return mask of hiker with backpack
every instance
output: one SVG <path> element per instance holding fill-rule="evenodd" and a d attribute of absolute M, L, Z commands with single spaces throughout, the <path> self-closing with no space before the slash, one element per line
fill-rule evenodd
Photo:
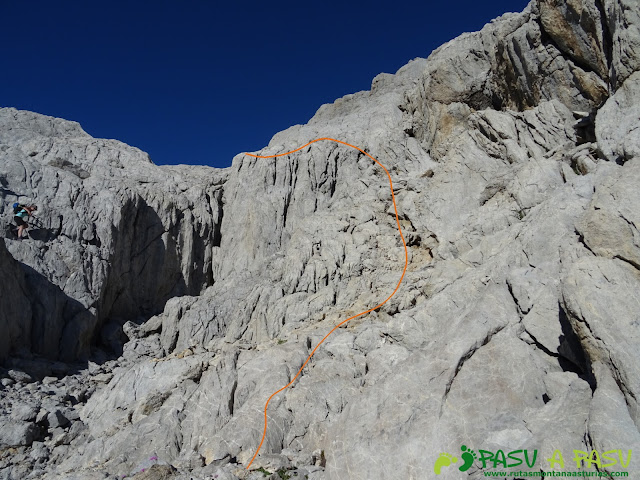
<path fill-rule="evenodd" d="M 18 228 L 17 231 L 17 235 L 19 240 L 23 238 L 22 235 L 24 231 L 28 229 L 28 224 L 26 220 L 27 218 L 32 216 L 35 211 L 37 210 L 37 206 L 33 205 L 29 206 L 25 206 L 18 203 L 14 203 L 13 206 L 14 216 L 14 220 Z"/>

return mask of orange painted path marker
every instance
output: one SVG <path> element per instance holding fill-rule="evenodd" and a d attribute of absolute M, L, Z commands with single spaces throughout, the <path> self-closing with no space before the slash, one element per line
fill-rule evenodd
<path fill-rule="evenodd" d="M 404 278 L 408 264 L 408 251 L 399 220 L 391 176 L 386 168 L 381 163 L 368 153 L 358 147 L 342 141 L 325 137 L 316 139 L 296 149 L 289 152 L 274 155 L 264 156 L 247 153 L 244 154 L 253 157 L 266 159 L 284 156 L 298 151 L 313 143 L 320 141 L 332 141 L 355 149 L 361 152 L 365 155 L 370 158 L 384 170 L 388 177 L 398 230 L 404 247 L 405 259 L 403 271 L 399 281 L 393 292 L 383 301 L 374 307 L 350 317 L 336 325 L 316 346 L 307 358 L 294 377 L 289 383 L 272 394 L 265 403 L 264 412 L 264 428 L 262 438 L 258 447 L 254 455 L 245 469 L 249 468 L 257 456 L 262 446 L 266 436 L 267 426 L 267 409 L 269 404 L 273 397 L 293 384 L 293 383 L 319 347 L 333 332 L 348 321 L 368 313 L 379 308 L 391 299 L 397 292 Z"/>

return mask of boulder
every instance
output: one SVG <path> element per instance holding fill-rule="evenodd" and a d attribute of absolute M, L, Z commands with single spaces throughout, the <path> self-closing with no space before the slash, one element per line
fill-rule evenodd
<path fill-rule="evenodd" d="M 635 72 L 624 82 L 620 88 L 598 111 L 596 119 L 595 132 L 600 152 L 607 159 L 614 162 L 623 163 L 635 157 L 640 157 L 640 141 L 638 133 L 638 120 L 640 113 L 640 72 Z"/>
<path fill-rule="evenodd" d="M 0 426 L 0 445 L 4 447 L 14 447 L 31 445 L 38 435 L 38 429 L 35 424 L 31 422 L 17 421 L 2 419 Z"/>

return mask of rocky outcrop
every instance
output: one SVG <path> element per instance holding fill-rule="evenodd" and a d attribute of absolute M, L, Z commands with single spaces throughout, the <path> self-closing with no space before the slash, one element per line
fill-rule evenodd
<path fill-rule="evenodd" d="M 640 139 L 638 133 L 638 120 L 640 113 L 640 73 L 636 72 L 627 79 L 620 88 L 605 104 L 598 112 L 596 119 L 595 133 L 602 156 L 611 161 L 622 163 L 640 155 Z"/>
<path fill-rule="evenodd" d="M 18 264 L 11 256 L 6 249 L 4 241 L 0 238 L 0 331 L 4 332 L 0 339 L 0 361 L 5 361 L 14 346 L 27 344 L 29 340 L 32 314 L 29 294 L 26 289 L 24 275 Z"/>
<path fill-rule="evenodd" d="M 180 478 L 252 478 L 373 479 L 428 477 L 441 451 L 462 458 L 462 444 L 476 451 L 538 451 L 534 471 L 546 470 L 554 451 L 640 449 L 638 422 L 638 303 L 634 292 L 640 287 L 637 220 L 639 160 L 637 150 L 637 12 L 625 1 L 537 1 L 519 14 L 507 14 L 476 33 L 466 34 L 392 74 L 375 77 L 371 91 L 353 94 L 321 107 L 307 125 L 296 126 L 275 135 L 261 155 L 287 152 L 319 137 L 334 137 L 364 149 L 382 162 L 392 175 L 400 220 L 409 250 L 409 265 L 400 291 L 382 307 L 339 328 L 318 349 L 296 382 L 270 402 L 266 439 L 250 473 L 245 468 L 261 440 L 265 399 L 292 379 L 309 354 L 339 321 L 376 305 L 393 291 L 402 271 L 404 250 L 398 234 L 386 175 L 367 156 L 329 141 L 314 143 L 293 154 L 266 160 L 238 154 L 226 171 L 152 166 L 141 152 L 121 144 L 89 139 L 74 124 L 7 110 L 14 120 L 6 158 L 16 158 L 6 178 L 18 178 L 19 165 L 35 165 L 23 180 L 4 180 L 3 192 L 22 186 L 49 169 L 64 180 L 57 189 L 33 188 L 33 198 L 52 198 L 46 205 L 63 205 L 61 188 L 96 222 L 94 237 L 79 219 L 74 230 L 42 242 L 54 254 L 63 246 L 87 261 L 77 270 L 61 268 L 62 253 L 28 263 L 27 249 L 40 243 L 9 243 L 9 250 L 94 315 L 81 325 L 121 324 L 128 339 L 118 360 L 65 370 L 35 357 L 8 366 L 5 390 L 13 400 L 30 387 L 36 399 L 46 380 L 20 377 L 20 366 L 27 362 L 60 377 L 60 388 L 78 383 L 92 386 L 83 393 L 69 393 L 36 419 L 17 401 L 5 406 L 22 464 L 0 456 L 8 478 L 18 478 L 29 454 L 34 475 L 49 479 L 117 475 Z M 67 154 L 68 164 L 25 147 L 34 135 L 50 135 L 51 141 L 121 152 L 122 169 L 108 165 L 112 155 Z M 490 468 L 474 460 L 466 474 L 481 479 Z M 440 478 L 460 478 L 459 464 L 442 468 Z M 80 296 L 72 272 L 95 290 Z M 34 423 L 38 428 L 29 439 L 19 422 Z M 20 129 L 21 115 L 39 126 Z M 104 343 L 118 340 L 103 328 Z M 566 461 L 564 471 L 579 470 L 575 463 Z M 599 465 L 604 473 L 625 468 Z"/>
<path fill-rule="evenodd" d="M 603 0 L 603 8 L 606 27 L 608 34 L 608 43 L 611 49 L 610 68 L 611 85 L 616 89 L 620 87 L 625 80 L 640 68 L 640 59 L 637 54 L 640 47 L 640 15 L 635 0 Z"/>
<path fill-rule="evenodd" d="M 30 242 L 17 242 L 8 237 L 8 248 L 15 258 L 26 265 L 28 288 L 38 292 L 33 320 L 34 335 L 26 347 L 44 356 L 69 360 L 87 356 L 90 344 L 104 324 L 111 324 L 104 332 L 104 344 L 117 343 L 118 329 L 126 319 L 145 319 L 161 310 L 166 300 L 176 295 L 196 294 L 212 282 L 212 257 L 220 236 L 219 226 L 222 214 L 220 199 L 224 175 L 206 168 L 160 167 L 154 166 L 143 152 L 115 141 L 93 139 L 74 123 L 10 109 L 0 109 L 0 176 L 6 217 L 10 218 L 10 206 L 14 201 L 38 203 L 41 228 L 32 229 Z"/>

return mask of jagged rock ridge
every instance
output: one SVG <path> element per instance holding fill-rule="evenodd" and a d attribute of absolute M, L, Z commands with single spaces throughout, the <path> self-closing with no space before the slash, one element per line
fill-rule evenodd
<path fill-rule="evenodd" d="M 268 436 L 254 467 L 315 479 L 425 478 L 441 451 L 459 455 L 461 445 L 492 450 L 536 449 L 540 459 L 550 458 L 554 450 L 640 449 L 638 326 L 638 176 L 639 25 L 637 4 L 629 0 L 536 1 L 520 14 L 508 14 L 441 47 L 426 60 L 414 60 L 394 75 L 377 76 L 370 92 L 358 92 L 321 107 L 309 123 L 277 134 L 262 154 L 286 152 L 319 137 L 335 137 L 365 149 L 389 168 L 396 186 L 399 211 L 410 249 L 410 264 L 402 289 L 385 307 L 340 329 L 321 347 L 294 386 L 271 401 Z M 374 305 L 391 292 L 400 275 L 403 250 L 395 228 L 385 175 L 365 156 L 330 143 L 317 143 L 275 162 L 238 155 L 228 170 L 156 167 L 139 151 L 118 143 L 92 139 L 72 123 L 8 109 L 0 110 L 1 194 L 24 193 L 47 208 L 49 236 L 30 243 L 7 240 L 8 251 L 23 264 L 24 283 L 0 284 L 1 289 L 20 299 L 29 329 L 10 329 L 23 354 L 9 360 L 3 397 L 3 444 L 18 448 L 16 456 L 2 459 L 5 478 L 101 478 L 134 474 L 153 462 L 156 478 L 262 478 L 262 473 L 243 471 L 261 439 L 263 401 L 292 377 L 313 347 L 340 319 Z M 28 351 L 55 359 L 88 355 L 92 339 L 117 348 L 120 325 L 128 339 L 119 358 L 78 370 L 28 357 Z M 54 293 L 36 302 L 28 289 L 38 281 Z M 16 270 L 17 264 L 0 248 L 0 266 Z M 45 347 L 39 334 L 45 327 L 59 333 Z M 24 378 L 25 365 L 53 378 Z M 59 392 L 51 403 L 44 403 L 44 393 L 52 384 Z M 484 475 L 477 461 L 466 474 L 477 479 Z M 443 469 L 441 478 L 460 478 L 457 468 Z M 46 321 L 35 311 L 47 304 Z M 640 471 L 633 459 L 628 473 Z M 0 321 L 13 326 L 11 314 Z"/>

